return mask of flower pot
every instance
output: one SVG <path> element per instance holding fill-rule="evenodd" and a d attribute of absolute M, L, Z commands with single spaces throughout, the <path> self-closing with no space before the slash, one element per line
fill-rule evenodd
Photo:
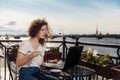
<path fill-rule="evenodd" d="M 61 58 L 61 54 L 62 53 L 58 52 L 46 51 L 45 54 L 44 59 L 45 63 L 46 61 L 55 59 L 60 60 Z"/>
<path fill-rule="evenodd" d="M 91 63 L 84 61 L 81 60 L 80 65 L 85 66 L 91 68 L 95 70 L 97 75 L 99 75 L 108 79 L 112 78 L 112 70 L 111 69 L 112 65 L 106 66 L 102 66 Z"/>
<path fill-rule="evenodd" d="M 113 75 L 113 79 L 116 80 L 120 80 L 120 66 L 114 66 L 116 67 L 112 67 Z"/>

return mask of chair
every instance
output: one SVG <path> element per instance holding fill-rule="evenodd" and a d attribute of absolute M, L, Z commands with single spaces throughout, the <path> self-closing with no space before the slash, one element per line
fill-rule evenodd
<path fill-rule="evenodd" d="M 6 55 L 7 59 L 7 63 L 9 72 L 10 75 L 9 80 L 18 80 L 19 70 L 19 69 L 16 65 L 16 63 L 15 63 L 18 51 L 19 46 L 20 45 L 16 44 L 11 46 L 7 49 L 7 54 Z"/>

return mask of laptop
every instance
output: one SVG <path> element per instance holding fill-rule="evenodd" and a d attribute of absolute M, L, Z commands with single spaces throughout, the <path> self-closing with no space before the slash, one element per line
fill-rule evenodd
<path fill-rule="evenodd" d="M 61 64 L 59 64 L 59 62 L 56 64 L 49 64 L 48 62 L 48 65 L 45 65 L 46 67 L 59 69 L 64 70 L 66 70 L 75 66 L 79 64 L 81 56 L 82 50 L 83 50 L 83 46 L 72 46 L 74 47 L 70 47 L 67 55 L 66 58 L 65 62 Z"/>

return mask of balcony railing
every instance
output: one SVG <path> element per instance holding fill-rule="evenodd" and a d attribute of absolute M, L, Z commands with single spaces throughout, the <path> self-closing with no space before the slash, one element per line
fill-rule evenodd
<path fill-rule="evenodd" d="M 109 44 L 97 43 L 80 42 L 79 39 L 79 38 L 74 37 L 75 42 L 74 40 L 74 42 L 70 41 L 66 41 L 68 40 L 66 38 L 70 36 L 62 36 L 62 40 L 61 41 L 57 41 L 53 40 L 55 41 L 51 40 L 53 41 L 48 41 L 48 43 L 53 44 L 51 43 L 58 44 L 59 50 L 60 50 L 62 54 L 61 59 L 63 59 L 63 62 L 66 58 L 66 57 L 68 50 L 70 46 L 79 46 L 80 45 L 87 46 L 91 47 L 89 46 L 99 47 L 111 49 L 115 49 L 116 51 L 116 53 L 112 53 L 118 55 L 116 56 L 109 56 L 112 58 L 110 58 L 113 64 L 120 64 L 120 45 Z M 7 57 L 6 59 L 7 50 L 10 46 L 15 44 L 19 44 L 22 40 L 0 40 L 0 47 L 3 51 L 4 59 L 4 70 L 5 68 L 4 72 L 5 70 L 4 76 L 4 80 L 6 80 L 6 70 L 7 66 L 6 63 L 7 59 L 6 61 Z M 104 54 L 100 54 L 98 55 L 102 55 Z M 72 38 L 73 40 L 73 37 L 69 37 Z M 50 47 L 49 45 L 48 47 Z"/>

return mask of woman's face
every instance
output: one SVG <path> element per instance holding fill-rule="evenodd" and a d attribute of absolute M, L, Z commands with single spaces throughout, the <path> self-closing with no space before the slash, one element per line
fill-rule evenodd
<path fill-rule="evenodd" d="M 45 36 L 47 33 L 48 29 L 46 25 L 44 25 L 44 27 L 43 25 L 37 35 L 37 37 L 38 39 L 43 38 L 45 38 Z"/>

